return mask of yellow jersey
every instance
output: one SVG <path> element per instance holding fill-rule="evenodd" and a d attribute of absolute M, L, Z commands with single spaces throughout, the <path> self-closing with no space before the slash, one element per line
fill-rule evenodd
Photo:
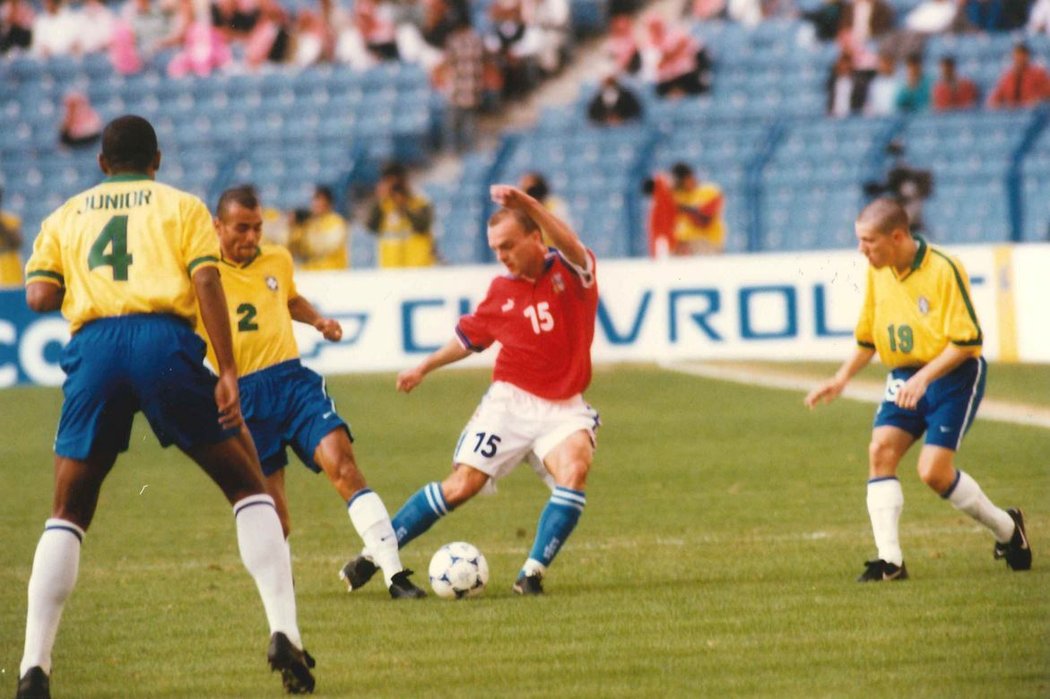
<path fill-rule="evenodd" d="M 697 210 L 712 217 L 708 225 L 702 225 L 687 214 L 679 211 L 675 218 L 674 239 L 679 242 L 704 241 L 720 251 L 725 246 L 725 228 L 722 216 L 722 192 L 716 185 L 704 183 L 688 191 L 673 190 L 673 196 L 676 206 Z"/>
<path fill-rule="evenodd" d="M 0 232 L 2 239 L 0 243 L 0 287 L 20 287 L 23 283 L 23 274 L 18 232 L 21 228 L 21 221 L 17 216 L 4 212 L 0 212 Z M 11 239 L 7 241 L 7 235 L 4 231 L 14 234 Z"/>
<path fill-rule="evenodd" d="M 348 228 L 346 220 L 337 212 L 330 212 L 308 218 L 299 231 L 297 243 L 304 258 L 301 267 L 305 270 L 344 270 L 349 268 L 350 261 L 347 248 L 348 236 Z"/>
<path fill-rule="evenodd" d="M 914 262 L 902 276 L 891 265 L 878 269 L 869 266 L 865 298 L 855 333 L 858 344 L 876 350 L 881 362 L 889 368 L 922 366 L 937 357 L 950 342 L 975 357 L 980 356 L 983 336 L 972 302 L 968 277 L 960 262 L 916 236 L 918 247 Z"/>
<path fill-rule="evenodd" d="M 191 276 L 200 267 L 217 265 L 220 250 L 208 208 L 196 197 L 138 174 L 120 174 L 72 198 L 45 219 L 26 267 L 26 283 L 46 281 L 66 288 L 61 310 L 75 333 L 82 325 L 95 319 L 143 313 L 172 314 L 195 324 L 197 316 L 197 302 Z"/>
<path fill-rule="evenodd" d="M 293 262 L 289 252 L 281 246 L 263 245 L 250 261 L 240 264 L 221 259 L 219 269 L 230 315 L 234 354 L 240 376 L 244 376 L 282 362 L 298 358 L 299 354 L 293 332 L 289 301 L 298 296 L 293 277 Z M 208 345 L 208 358 L 212 366 L 217 366 L 214 351 L 209 340 Z M 207 341 L 207 336 L 201 323 L 198 330 Z"/>

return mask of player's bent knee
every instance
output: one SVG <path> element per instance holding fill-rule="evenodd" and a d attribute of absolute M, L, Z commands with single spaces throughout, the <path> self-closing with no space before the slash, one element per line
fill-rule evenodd
<path fill-rule="evenodd" d="M 453 508 L 467 501 L 479 492 L 489 480 L 488 475 L 470 466 L 463 464 L 457 464 L 453 472 L 442 482 L 442 492 L 448 505 Z"/>

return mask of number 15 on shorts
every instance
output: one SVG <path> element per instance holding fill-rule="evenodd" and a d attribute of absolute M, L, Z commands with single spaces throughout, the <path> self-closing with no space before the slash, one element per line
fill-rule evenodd
<path fill-rule="evenodd" d="M 496 455 L 501 438 L 493 433 L 477 432 L 472 435 L 474 441 L 473 448 L 473 452 L 477 453 L 486 458 L 491 458 Z"/>

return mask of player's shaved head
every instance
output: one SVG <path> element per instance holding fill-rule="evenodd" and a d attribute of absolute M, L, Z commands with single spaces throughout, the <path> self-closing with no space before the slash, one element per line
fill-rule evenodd
<path fill-rule="evenodd" d="M 528 216 L 522 212 L 513 209 L 501 208 L 492 214 L 488 221 L 488 226 L 491 228 L 509 219 L 513 219 L 522 229 L 524 233 L 528 234 L 539 230 L 538 225 Z"/>
<path fill-rule="evenodd" d="M 155 130 L 148 120 L 136 115 L 125 115 L 108 122 L 102 133 L 101 157 L 105 160 L 110 172 L 145 172 L 154 165 L 158 154 L 158 142 Z"/>
<path fill-rule="evenodd" d="M 260 207 L 260 200 L 256 189 L 251 185 L 240 185 L 226 190 L 222 193 L 218 201 L 216 214 L 220 219 L 224 219 L 228 213 L 230 208 L 235 204 L 239 205 L 243 208 L 253 210 Z"/>
<path fill-rule="evenodd" d="M 908 215 L 902 206 L 894 199 L 883 197 L 874 200 L 861 211 L 856 220 L 857 227 L 873 232 L 883 234 L 889 234 L 896 230 L 900 229 L 910 233 Z"/>

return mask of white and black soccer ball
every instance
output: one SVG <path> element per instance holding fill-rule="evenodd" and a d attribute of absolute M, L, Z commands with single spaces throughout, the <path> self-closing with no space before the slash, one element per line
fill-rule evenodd
<path fill-rule="evenodd" d="M 449 599 L 458 599 L 480 595 L 488 582 L 489 572 L 487 561 L 481 552 L 472 544 L 465 542 L 453 542 L 443 546 L 435 552 L 429 565 L 429 576 L 431 587 L 437 596 Z"/>

